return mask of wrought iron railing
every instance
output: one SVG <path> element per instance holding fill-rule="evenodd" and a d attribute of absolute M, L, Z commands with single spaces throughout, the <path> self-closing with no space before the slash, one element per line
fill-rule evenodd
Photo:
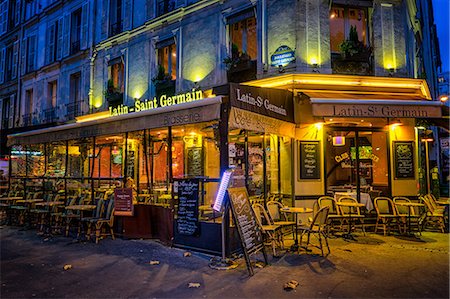
<path fill-rule="evenodd" d="M 110 28 L 109 35 L 110 37 L 118 34 L 122 32 L 123 30 L 122 22 L 120 21 L 115 23 L 111 25 L 110 24 Z"/>

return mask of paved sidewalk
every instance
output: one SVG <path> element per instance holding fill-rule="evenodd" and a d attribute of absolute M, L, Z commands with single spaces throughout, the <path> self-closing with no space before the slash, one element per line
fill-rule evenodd
<path fill-rule="evenodd" d="M 34 230 L 22 231 L 18 228 L 0 227 L 1 247 L 1 298 L 213 298 L 415 298 L 449 298 L 449 234 L 424 232 L 420 242 L 403 239 L 399 237 L 370 234 L 366 236 L 358 235 L 358 242 L 349 242 L 339 238 L 330 239 L 331 254 L 323 259 L 315 247 L 311 253 L 287 253 L 279 258 L 270 258 L 271 265 L 261 269 L 256 267 L 254 277 L 248 277 L 244 261 L 240 259 L 240 265 L 237 269 L 225 271 L 213 270 L 208 265 L 210 256 L 194 253 L 188 257 L 184 256 L 184 250 L 166 247 L 152 240 L 103 240 L 97 245 L 91 242 L 79 243 L 64 237 L 45 238 L 37 235 Z M 295 291 L 285 291 L 282 286 L 291 280 L 300 282 Z M 198 288 L 188 288 L 190 282 L 201 284 Z M 149 261 L 159 261 L 159 265 L 150 265 Z M 72 265 L 72 269 L 64 270 L 64 265 Z"/>

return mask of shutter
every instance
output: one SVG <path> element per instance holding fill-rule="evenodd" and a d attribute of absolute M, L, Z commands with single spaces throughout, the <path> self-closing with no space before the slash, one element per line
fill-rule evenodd
<path fill-rule="evenodd" d="M 55 44 L 54 31 L 54 24 L 55 23 L 51 24 L 47 27 L 46 36 L 46 45 L 47 43 L 46 52 L 45 63 L 48 64 L 53 62 L 54 58 L 54 48 Z"/>
<path fill-rule="evenodd" d="M 35 70 L 36 66 L 36 35 L 32 35 L 34 36 L 30 36 L 28 40 L 29 43 L 28 48 L 28 61 L 29 71 Z"/>
<path fill-rule="evenodd" d="M 14 79 L 17 77 L 18 63 L 19 46 L 19 42 L 18 40 L 14 42 L 13 49 L 12 69 L 12 79 Z"/>
<path fill-rule="evenodd" d="M 6 32 L 7 30 L 8 10 L 8 2 L 9 1 L 5 0 L 0 4 L 0 34 L 2 34 Z"/>
<path fill-rule="evenodd" d="M 65 57 L 69 55 L 70 51 L 70 19 L 71 15 L 69 14 L 64 16 L 63 27 L 63 40 L 62 53 L 62 57 Z"/>
<path fill-rule="evenodd" d="M 23 76 L 26 72 L 27 60 L 26 62 L 27 56 L 27 38 L 25 38 L 22 40 L 21 51 L 21 73 Z"/>
<path fill-rule="evenodd" d="M 80 49 L 86 49 L 88 46 L 88 38 L 89 12 L 89 3 L 85 3 L 82 7 L 81 20 L 81 32 Z"/>
<path fill-rule="evenodd" d="M 2 48 L 0 52 L 0 83 L 3 83 L 4 81 L 5 67 L 6 49 L 7 48 Z"/>
<path fill-rule="evenodd" d="M 123 31 L 130 30 L 132 27 L 132 0 L 123 0 L 122 10 L 123 20 Z"/>
<path fill-rule="evenodd" d="M 15 9 L 14 24 L 17 25 L 19 24 L 20 20 L 21 4 L 21 0 L 16 0 L 15 5 Z"/>
<path fill-rule="evenodd" d="M 101 0 L 102 4 L 101 21 L 101 40 L 103 40 L 107 38 L 108 34 L 108 26 L 109 22 L 108 18 L 109 4 L 109 0 Z"/>
<path fill-rule="evenodd" d="M 61 60 L 62 56 L 63 38 L 63 18 L 61 18 L 57 20 L 56 25 L 57 29 L 56 27 L 57 34 L 56 32 L 56 58 L 57 60 Z"/>

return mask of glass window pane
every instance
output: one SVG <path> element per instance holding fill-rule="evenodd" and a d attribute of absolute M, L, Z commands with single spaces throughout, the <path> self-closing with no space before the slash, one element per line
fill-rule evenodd
<path fill-rule="evenodd" d="M 349 28 L 352 26 L 356 27 L 356 28 L 358 35 L 358 39 L 366 45 L 367 43 L 366 29 L 367 23 L 365 11 L 363 9 L 351 8 L 348 11 Z"/>
<path fill-rule="evenodd" d="M 47 156 L 48 158 L 47 163 L 46 176 L 51 177 L 64 177 L 66 172 L 66 142 L 54 142 L 47 145 Z"/>
<path fill-rule="evenodd" d="M 332 52 L 340 52 L 339 46 L 345 39 L 345 29 L 344 12 L 344 8 L 338 7 L 333 6 L 330 12 L 330 47 Z"/>

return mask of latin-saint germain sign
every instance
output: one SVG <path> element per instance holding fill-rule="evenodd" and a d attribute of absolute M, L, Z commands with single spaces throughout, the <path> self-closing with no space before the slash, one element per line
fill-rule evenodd
<path fill-rule="evenodd" d="M 441 117 L 442 115 L 440 106 L 401 105 L 385 105 L 375 104 L 371 105 L 363 104 L 333 104 L 313 104 L 313 115 L 318 116 L 350 117 L 377 117 L 390 118 L 388 117 L 397 118 L 416 118 Z"/>

